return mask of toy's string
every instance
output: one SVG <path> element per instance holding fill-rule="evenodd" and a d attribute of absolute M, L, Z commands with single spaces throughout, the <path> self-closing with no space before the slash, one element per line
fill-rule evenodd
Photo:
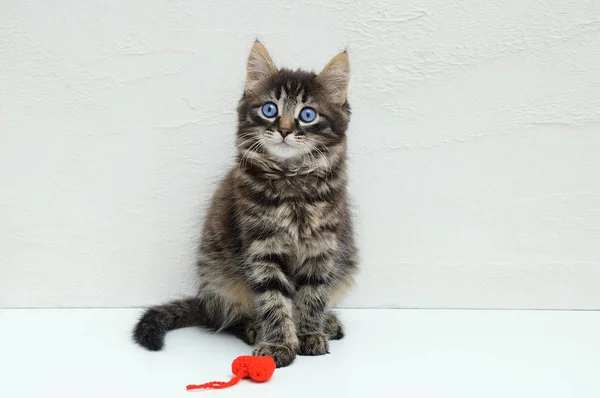
<path fill-rule="evenodd" d="M 190 385 L 186 386 L 187 391 L 198 389 L 221 389 L 225 388 L 230 387 L 238 383 L 243 377 L 236 376 L 227 382 L 218 381 L 210 382 L 198 385 Z"/>

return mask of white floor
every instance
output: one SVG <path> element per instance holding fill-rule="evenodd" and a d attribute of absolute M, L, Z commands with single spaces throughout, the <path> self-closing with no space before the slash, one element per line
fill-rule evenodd
<path fill-rule="evenodd" d="M 251 348 L 234 338 L 193 329 L 175 331 L 168 334 L 166 350 L 157 353 L 147 352 L 130 342 L 130 330 L 140 311 L 127 309 L 66 310 L 0 310 L 0 397 L 129 397 L 190 397 L 195 395 L 226 397 L 372 397 L 541 398 L 600 397 L 600 312 L 483 311 L 385 310 L 344 310 L 339 313 L 347 328 L 347 338 L 331 343 L 329 355 L 318 357 L 299 357 L 291 367 L 276 370 L 272 380 L 262 385 L 244 381 L 228 390 L 187 392 L 185 385 L 215 380 L 229 380 L 231 362 L 236 356 L 248 354 Z"/>

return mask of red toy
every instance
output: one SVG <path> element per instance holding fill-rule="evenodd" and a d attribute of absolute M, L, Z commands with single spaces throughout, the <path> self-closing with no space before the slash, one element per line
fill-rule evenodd
<path fill-rule="evenodd" d="M 215 381 L 206 383 L 199 385 L 190 385 L 186 386 L 186 390 L 205 389 L 223 389 L 234 385 L 244 378 L 250 378 L 255 381 L 260 382 L 264 382 L 270 379 L 276 367 L 276 365 L 273 358 L 269 356 L 240 356 L 233 361 L 232 366 L 232 372 L 235 376 L 230 381 L 226 382 Z"/>

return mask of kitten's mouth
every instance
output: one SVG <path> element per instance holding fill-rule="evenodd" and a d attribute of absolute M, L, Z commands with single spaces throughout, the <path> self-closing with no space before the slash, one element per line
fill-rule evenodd
<path fill-rule="evenodd" d="M 271 143 L 265 147 L 271 154 L 283 159 L 291 158 L 299 155 L 300 151 L 297 147 L 288 142 L 284 141 L 286 140 L 276 143 Z"/>

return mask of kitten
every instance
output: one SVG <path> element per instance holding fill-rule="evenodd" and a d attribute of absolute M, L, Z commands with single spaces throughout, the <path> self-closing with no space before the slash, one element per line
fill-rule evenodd
<path fill-rule="evenodd" d="M 346 133 L 350 112 L 346 97 L 349 78 L 349 61 L 346 51 L 335 56 L 320 74 L 276 68 L 265 47 L 257 41 L 253 45 L 248 59 L 245 90 L 238 107 L 237 166 L 226 175 L 213 197 L 204 225 L 198 264 L 200 283 L 198 295 L 151 308 L 144 313 L 133 331 L 135 341 L 150 350 L 161 350 L 166 331 L 189 326 L 199 326 L 231 332 L 254 347 L 253 355 L 272 356 L 278 367 L 288 366 L 298 355 L 320 355 L 328 353 L 328 339 L 341 339 L 344 335 L 343 326 L 330 308 L 351 285 L 357 266 L 356 251 L 347 200 L 347 146 Z"/>

